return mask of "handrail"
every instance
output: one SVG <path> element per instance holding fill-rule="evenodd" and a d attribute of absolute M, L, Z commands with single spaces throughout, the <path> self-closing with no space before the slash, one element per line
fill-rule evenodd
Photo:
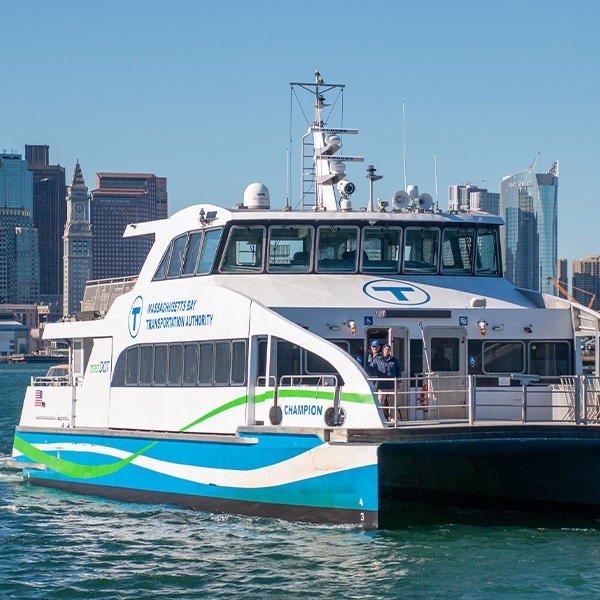
<path fill-rule="evenodd" d="M 320 374 L 318 375 L 284 375 L 280 377 L 279 387 L 317 385 L 315 386 L 338 387 L 338 379 L 336 375 L 332 374 Z M 283 383 L 289 379 L 289 384 Z M 305 382 L 311 382 L 310 384 Z"/>
<path fill-rule="evenodd" d="M 527 423 L 571 422 L 578 425 L 600 424 L 600 378 L 585 375 L 561 377 L 559 385 L 556 377 L 542 377 L 518 374 L 507 380 L 521 385 L 500 385 L 490 386 L 480 385 L 478 380 L 488 380 L 490 375 L 444 376 L 435 373 L 425 373 L 399 379 L 383 378 L 368 378 L 376 386 L 379 381 L 394 381 L 394 387 L 387 390 L 378 390 L 374 395 L 380 402 L 383 419 L 389 427 L 400 427 L 404 422 L 429 421 L 447 422 L 454 421 L 471 425 L 483 421 L 505 421 Z M 383 396 L 392 396 L 390 405 L 383 404 Z"/>

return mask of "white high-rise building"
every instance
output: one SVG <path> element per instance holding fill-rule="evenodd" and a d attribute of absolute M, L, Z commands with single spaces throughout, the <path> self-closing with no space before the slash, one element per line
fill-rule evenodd
<path fill-rule="evenodd" d="M 470 210 L 484 212 L 492 214 L 499 215 L 500 205 L 500 194 L 496 192 L 490 192 L 485 188 L 479 188 L 472 184 L 462 184 L 460 185 L 453 185 L 449 186 L 449 210 L 454 211 L 465 211 Z"/>

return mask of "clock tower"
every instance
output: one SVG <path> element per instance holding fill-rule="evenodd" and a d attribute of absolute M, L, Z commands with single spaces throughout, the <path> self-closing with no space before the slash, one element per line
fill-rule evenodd
<path fill-rule="evenodd" d="M 64 251 L 64 288 L 63 317 L 80 311 L 80 304 L 83 299 L 86 283 L 92 276 L 92 234 L 90 220 L 90 198 L 78 160 L 73 173 L 71 184 L 67 189 L 67 218 L 63 237 Z"/>

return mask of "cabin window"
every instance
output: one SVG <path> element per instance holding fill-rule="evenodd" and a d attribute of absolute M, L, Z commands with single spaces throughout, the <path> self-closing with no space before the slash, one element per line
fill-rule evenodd
<path fill-rule="evenodd" d="M 152 280 L 161 280 L 165 278 L 171 254 L 172 248 L 172 244 L 169 245 L 166 251 Z"/>
<path fill-rule="evenodd" d="M 442 255 L 442 273 L 449 274 L 459 275 L 472 273 L 472 261 L 475 233 L 474 229 L 443 228 Z"/>
<path fill-rule="evenodd" d="M 500 273 L 500 266 L 497 236 L 495 230 L 479 230 L 477 237 L 475 271 L 477 275 L 490 276 L 498 276 Z"/>
<path fill-rule="evenodd" d="M 544 377 L 558 377 L 572 372 L 570 344 L 567 342 L 535 342 L 530 342 L 528 347 L 529 355 L 529 373 L 538 375 Z"/>
<path fill-rule="evenodd" d="M 154 357 L 153 380 L 154 386 L 164 386 L 166 383 L 167 370 L 168 354 L 168 345 L 157 345 L 154 349 Z"/>
<path fill-rule="evenodd" d="M 423 341 L 420 339 L 410 339 L 409 348 L 410 377 L 414 377 L 419 374 L 423 373 L 424 369 L 423 362 Z M 406 370 L 403 364 L 403 374 L 407 371 Z"/>
<path fill-rule="evenodd" d="M 145 387 L 152 386 L 185 386 L 189 387 L 200 386 L 242 386 L 246 384 L 247 362 L 247 340 L 222 340 L 213 342 L 196 342 L 149 345 L 138 345 L 127 348 L 118 357 L 111 385 L 112 387 L 135 386 Z"/>
<path fill-rule="evenodd" d="M 317 267 L 317 272 L 356 272 L 357 264 L 358 228 L 352 227 L 320 226 L 318 230 L 318 244 Z"/>
<path fill-rule="evenodd" d="M 246 340 L 234 341 L 232 344 L 231 377 L 231 385 L 239 385 L 237 386 L 245 385 L 246 381 L 246 365 L 247 361 L 246 346 Z"/>
<path fill-rule="evenodd" d="M 199 347 L 199 385 L 204 386 L 211 386 L 213 383 L 214 359 L 214 350 L 213 343 L 202 343 Z"/>
<path fill-rule="evenodd" d="M 134 346 L 127 349 L 126 356 L 125 386 L 138 386 L 139 368 L 139 346 Z"/>
<path fill-rule="evenodd" d="M 431 350 L 430 360 L 431 362 L 430 366 L 432 371 L 447 372 L 458 372 L 460 369 L 460 355 L 459 346 L 460 342 L 457 337 L 432 337 L 430 342 Z"/>
<path fill-rule="evenodd" d="M 180 386 L 182 382 L 183 362 L 183 344 L 171 344 L 169 347 L 168 376 L 167 384 L 171 386 Z"/>
<path fill-rule="evenodd" d="M 205 274 L 211 271 L 218 245 L 221 234 L 221 229 L 217 229 L 204 232 L 204 241 L 197 271 L 198 274 Z"/>
<path fill-rule="evenodd" d="M 327 360 L 320 356 L 305 349 L 302 354 L 304 354 L 305 370 L 307 374 L 337 374 L 336 370 Z M 346 340 L 328 340 L 332 343 L 346 352 L 349 353 L 350 349 L 350 343 Z"/>
<path fill-rule="evenodd" d="M 263 248 L 265 233 L 264 227 L 260 226 L 243 227 L 235 226 L 231 228 L 227 244 L 220 268 L 221 272 L 261 272 L 263 269 Z"/>
<path fill-rule="evenodd" d="M 281 381 L 282 376 L 301 375 L 302 373 L 301 358 L 300 347 L 285 340 L 277 338 L 272 338 L 272 344 L 276 344 L 276 366 L 277 380 Z"/>
<path fill-rule="evenodd" d="M 167 278 L 174 278 L 179 277 L 181 270 L 187 244 L 188 236 L 186 235 L 180 236 L 173 241 L 173 247 L 171 255 L 171 258 L 167 272 Z"/>
<path fill-rule="evenodd" d="M 140 347 L 140 367 L 139 384 L 143 386 L 148 386 L 152 385 L 153 379 L 154 349 L 152 345 L 144 345 Z"/>
<path fill-rule="evenodd" d="M 271 272 L 288 271 L 295 272 L 306 272 L 311 270 L 311 256 L 312 250 L 313 228 L 306 226 L 291 226 L 289 227 L 271 227 L 269 230 L 269 257 L 268 270 Z"/>
<path fill-rule="evenodd" d="M 184 351 L 183 386 L 193 386 L 197 385 L 198 379 L 198 370 L 199 358 L 198 345 L 194 343 L 190 344 L 185 344 Z"/>
<path fill-rule="evenodd" d="M 215 342 L 215 374 L 214 381 L 215 385 L 229 385 L 230 381 L 231 359 L 231 346 L 229 342 Z"/>
<path fill-rule="evenodd" d="M 363 230 L 363 247 L 361 271 L 368 273 L 397 273 L 399 268 L 401 230 L 398 228 L 376 227 L 365 227 Z"/>
<path fill-rule="evenodd" d="M 190 235 L 189 242 L 183 266 L 182 275 L 188 276 L 194 274 L 196 269 L 196 265 L 202 241 L 203 232 L 195 232 Z"/>
<path fill-rule="evenodd" d="M 265 385 L 265 383 L 267 372 L 267 359 L 268 341 L 266 337 L 261 337 L 257 339 L 258 366 L 257 371 L 257 385 Z"/>
<path fill-rule="evenodd" d="M 111 383 L 111 386 L 116 387 L 123 387 L 125 384 L 125 374 L 126 354 L 126 350 L 119 355 L 116 363 Z"/>
<path fill-rule="evenodd" d="M 497 373 L 501 374 L 520 373 L 524 372 L 525 364 L 525 348 L 524 343 L 519 341 L 509 342 L 489 342 L 487 341 L 483 343 L 483 373 Z"/>
<path fill-rule="evenodd" d="M 405 233 L 404 258 L 403 269 L 405 273 L 437 273 L 438 259 L 439 229 L 435 228 L 408 228 Z"/>

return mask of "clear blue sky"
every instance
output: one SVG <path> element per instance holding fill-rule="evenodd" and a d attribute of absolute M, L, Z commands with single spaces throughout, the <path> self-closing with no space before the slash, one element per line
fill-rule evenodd
<path fill-rule="evenodd" d="M 402 105 L 405 101 L 408 182 L 435 195 L 433 155 L 437 156 L 440 206 L 447 207 L 447 185 L 470 181 L 496 192 L 502 178 L 528 167 L 540 152 L 537 170 L 544 172 L 560 159 L 558 256 L 574 259 L 600 253 L 600 197 L 596 180 L 600 161 L 600 2 L 593 0 L 566 1 L 490 0 L 413 0 L 324 2 L 275 0 L 161 1 L 48 1 L 4 2 L 0 8 L 0 148 L 24 153 L 24 144 L 49 144 L 51 163 L 64 165 L 69 182 L 78 158 L 88 187 L 93 190 L 96 171 L 151 172 L 168 178 L 170 213 L 203 200 L 228 207 L 241 201 L 246 185 L 259 180 L 270 188 L 272 207 L 283 206 L 286 192 L 286 151 L 289 141 L 290 81 L 311 81 L 317 68 L 326 81 L 346 84 L 344 125 L 359 128 L 359 136 L 346 139 L 345 153 L 365 155 L 365 164 L 348 168 L 348 176 L 357 184 L 354 205 L 365 205 L 368 191 L 364 168 L 372 163 L 385 178 L 376 184 L 375 195 L 388 200 L 403 184 Z M 296 143 L 304 132 L 304 125 L 293 133 Z M 294 188 L 300 186 L 294 169 Z"/>

